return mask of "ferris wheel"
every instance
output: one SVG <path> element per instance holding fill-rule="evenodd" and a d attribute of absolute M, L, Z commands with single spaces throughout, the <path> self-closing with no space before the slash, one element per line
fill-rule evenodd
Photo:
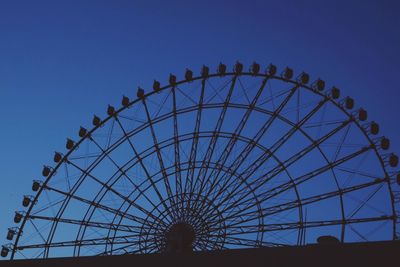
<path fill-rule="evenodd" d="M 1 255 L 12 259 L 25 258 L 73 257 L 103 255 L 166 253 L 170 251 L 206 251 L 247 248 L 287 246 L 300 246 L 315 242 L 321 236 L 335 237 L 338 242 L 365 242 L 381 240 L 395 240 L 399 237 L 400 179 L 397 156 L 390 152 L 390 139 L 380 135 L 379 123 L 369 120 L 366 109 L 356 107 L 353 97 L 343 97 L 337 87 L 327 87 L 321 78 L 311 82 L 308 73 L 295 74 L 289 67 L 279 71 L 276 66 L 270 65 L 264 69 L 254 62 L 247 71 L 238 61 L 231 72 L 222 62 L 212 74 L 207 66 L 203 66 L 198 77 L 190 70 L 186 70 L 183 81 L 171 74 L 166 86 L 155 80 L 152 90 L 138 89 L 134 98 L 123 97 L 121 107 L 108 106 L 105 118 L 94 116 L 92 129 L 81 127 L 76 138 L 66 139 L 66 152 L 55 152 L 53 166 L 43 166 L 43 180 L 35 180 L 32 185 L 33 193 L 23 197 L 22 205 L 26 209 L 15 212 L 14 227 L 8 229 L 7 238 L 11 242 L 2 247 Z"/>

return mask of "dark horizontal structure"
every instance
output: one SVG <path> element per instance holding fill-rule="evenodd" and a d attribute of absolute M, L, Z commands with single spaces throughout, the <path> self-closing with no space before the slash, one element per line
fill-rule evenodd
<path fill-rule="evenodd" d="M 91 257 L 67 258 L 60 258 L 28 260 L 0 261 L 0 266 L 9 267 L 20 267 L 24 266 L 41 267 L 49 266 L 66 267 L 113 266 L 113 267 L 144 266 L 148 267 L 157 266 L 256 266 L 282 267 L 287 266 L 397 266 L 395 262 L 399 262 L 400 252 L 400 241 L 391 241 L 389 242 L 355 243 L 351 244 L 322 244 L 299 247 L 264 248 L 254 249 L 229 250 L 214 252 L 180 253 L 174 253 L 142 255 L 105 256 Z"/>

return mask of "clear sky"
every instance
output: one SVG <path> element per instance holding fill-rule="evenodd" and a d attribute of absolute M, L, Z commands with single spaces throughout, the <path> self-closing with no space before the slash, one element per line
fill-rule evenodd
<path fill-rule="evenodd" d="M 107 104 L 119 106 L 122 95 L 135 96 L 137 86 L 149 88 L 155 78 L 165 83 L 171 72 L 182 78 L 185 68 L 190 67 L 197 73 L 204 63 L 214 69 L 220 61 L 232 66 L 237 59 L 247 65 L 255 60 L 265 66 L 271 62 L 282 68 L 290 65 L 296 72 L 307 71 L 314 78 L 321 77 L 330 85 L 336 85 L 356 100 L 356 105 L 368 109 L 371 119 L 380 123 L 383 134 L 392 139 L 392 150 L 400 153 L 400 139 L 399 112 L 400 92 L 398 79 L 400 71 L 400 5 L 398 1 L 378 0 L 348 1 L 216 1 L 81 1 L 40 1 L 0 0 L 0 151 L 0 241 L 4 244 L 7 227 L 12 226 L 13 212 L 22 208 L 21 201 L 24 194 L 30 193 L 31 181 L 41 176 L 42 165 L 52 163 L 53 151 L 64 151 L 66 137 L 76 138 L 80 125 L 89 126 L 93 114 L 105 116 Z"/>

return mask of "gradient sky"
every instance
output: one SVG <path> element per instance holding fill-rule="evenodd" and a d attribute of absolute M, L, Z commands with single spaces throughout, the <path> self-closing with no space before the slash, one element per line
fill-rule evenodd
<path fill-rule="evenodd" d="M 232 66 L 237 59 L 247 65 L 255 60 L 265 66 L 272 62 L 282 69 L 288 65 L 297 72 L 306 71 L 314 78 L 324 78 L 328 86 L 335 85 L 342 89 L 342 93 L 353 97 L 358 105 L 369 111 L 370 118 L 380 123 L 382 133 L 392 139 L 392 150 L 400 153 L 400 137 L 399 114 L 400 90 L 398 85 L 400 54 L 400 5 L 398 1 L 379 0 L 347 1 L 140 1 L 38 1 L 0 0 L 0 112 L 1 116 L 0 139 L 0 243 L 6 243 L 5 236 L 8 227 L 12 225 L 13 211 L 22 209 L 22 195 L 31 193 L 31 180 L 40 178 L 43 164 L 51 164 L 54 150 L 64 151 L 66 137 L 76 138 L 80 125 L 90 127 L 93 113 L 105 117 L 107 104 L 119 106 L 122 95 L 135 96 L 137 86 L 149 88 L 155 78 L 165 83 L 171 72 L 182 78 L 186 67 L 198 72 L 204 63 L 214 70 L 220 61 Z"/>

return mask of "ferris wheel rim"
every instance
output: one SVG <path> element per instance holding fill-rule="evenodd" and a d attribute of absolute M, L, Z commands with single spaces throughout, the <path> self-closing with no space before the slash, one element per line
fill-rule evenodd
<path fill-rule="evenodd" d="M 56 165 L 43 183 L 43 187 L 41 187 L 35 196 L 33 202 L 37 201 L 42 192 L 43 188 L 46 186 L 53 176 L 63 163 L 79 146 L 82 143 L 92 134 L 108 122 L 115 116 L 127 109 L 140 102 L 140 97 L 130 102 L 128 106 L 124 106 L 114 112 L 116 114 L 109 115 L 103 120 L 102 120 L 100 125 L 94 127 L 83 137 L 64 155 L 62 160 Z M 239 73 L 229 72 L 223 75 L 225 77 L 253 76 L 279 80 L 285 82 L 297 85 L 323 97 L 325 97 L 345 114 L 349 117 L 353 117 L 354 116 L 332 98 L 314 89 L 310 86 L 290 79 L 286 79 L 278 76 L 265 74 L 256 74 L 249 72 L 243 72 Z M 174 87 L 188 82 L 222 76 L 219 74 L 210 74 L 205 77 L 201 76 L 193 78 L 189 80 L 185 79 L 174 84 L 175 85 L 170 84 L 161 88 L 158 92 L 154 91 L 144 95 L 144 99 L 149 97 L 164 90 L 172 89 Z M 28 209 L 21 224 L 20 230 L 14 243 L 16 247 L 18 244 L 20 235 L 22 234 L 22 230 L 31 212 L 34 205 L 31 205 Z M 380 161 L 381 168 L 385 173 L 385 177 L 390 177 L 381 155 L 376 146 L 371 147 Z M 374 144 L 374 143 L 366 130 L 355 118 L 353 122 L 364 135 L 370 144 Z M 391 195 L 391 201 L 393 217 L 396 217 L 395 204 L 395 200 L 393 195 Z M 396 236 L 396 218 L 393 218 L 394 239 Z M 386 179 L 390 192 L 392 192 L 390 179 Z M 16 250 L 12 250 L 11 258 L 14 258 Z"/>

